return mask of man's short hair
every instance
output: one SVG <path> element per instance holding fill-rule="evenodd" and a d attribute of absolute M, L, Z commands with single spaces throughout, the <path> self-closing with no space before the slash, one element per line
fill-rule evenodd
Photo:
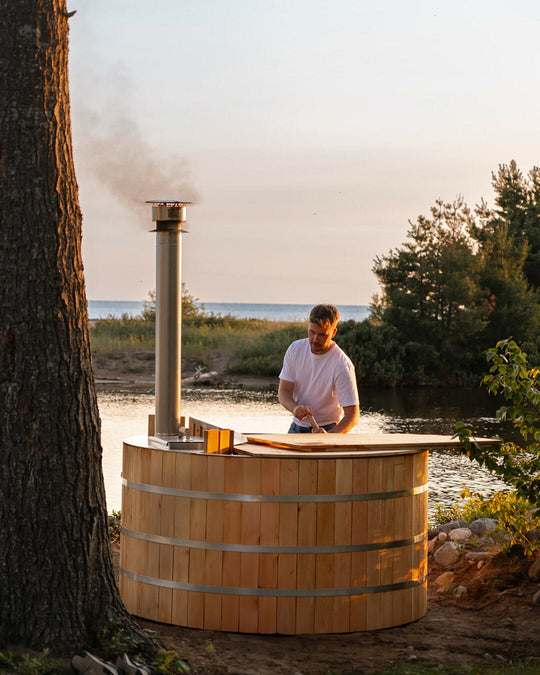
<path fill-rule="evenodd" d="M 320 304 L 313 307 L 309 316 L 309 322 L 317 324 L 323 328 L 334 328 L 338 323 L 340 316 L 336 307 L 329 304 Z"/>

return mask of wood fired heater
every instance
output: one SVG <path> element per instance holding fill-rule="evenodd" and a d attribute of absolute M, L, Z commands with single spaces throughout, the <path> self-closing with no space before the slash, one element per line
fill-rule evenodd
<path fill-rule="evenodd" d="M 202 439 L 190 437 L 180 432 L 181 388 L 181 334 L 182 312 L 181 281 L 182 235 L 185 231 L 183 227 L 186 220 L 186 207 L 192 203 L 173 200 L 148 201 L 152 206 L 152 219 L 155 223 L 156 241 L 156 321 L 155 426 L 154 435 L 148 439 L 151 443 L 160 447 L 183 447 L 187 445 L 193 449 L 202 447 Z"/>

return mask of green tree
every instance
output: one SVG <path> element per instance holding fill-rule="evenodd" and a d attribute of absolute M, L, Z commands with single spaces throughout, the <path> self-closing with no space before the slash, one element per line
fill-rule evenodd
<path fill-rule="evenodd" d="M 191 295 L 186 287 L 185 283 L 182 283 L 181 295 L 182 297 L 182 319 L 188 321 L 194 319 L 203 317 L 205 314 L 204 306 L 200 307 L 197 305 L 198 299 Z M 145 304 L 142 314 L 143 319 L 151 322 L 155 322 L 156 312 L 156 298 L 155 291 L 151 291 L 149 294 L 149 300 Z"/>
<path fill-rule="evenodd" d="M 505 227 L 509 236 L 514 240 L 517 248 L 525 247 L 525 258 L 523 264 L 523 271 L 529 284 L 536 289 L 540 289 L 540 168 L 534 166 L 526 177 L 518 168 L 516 163 L 513 159 L 508 165 L 500 164 L 497 174 L 492 174 L 492 184 L 496 194 L 495 199 L 496 208 L 492 211 L 492 224 L 493 228 Z"/>
<path fill-rule="evenodd" d="M 478 244 L 477 256 L 480 268 L 479 281 L 487 311 L 485 326 L 479 346 L 479 351 L 483 351 L 505 336 L 512 334 L 519 342 L 537 335 L 540 318 L 540 309 L 538 292 L 531 288 L 524 272 L 528 249 L 527 242 L 511 232 L 509 223 L 498 219 L 484 204 L 477 208 L 478 223 L 471 229 Z"/>
<path fill-rule="evenodd" d="M 395 327 L 399 331 L 402 342 L 407 343 L 417 371 L 423 362 L 426 368 L 425 377 L 439 379 L 443 372 L 457 372 L 470 357 L 467 350 L 474 336 L 481 332 L 484 326 L 486 307 L 479 289 L 479 267 L 475 252 L 475 242 L 471 235 L 473 216 L 461 197 L 451 204 L 438 200 L 431 210 L 431 218 L 420 216 L 407 233 L 409 239 L 402 248 L 375 259 L 374 271 L 383 289 L 381 296 L 374 299 L 372 310 L 374 318 Z"/>

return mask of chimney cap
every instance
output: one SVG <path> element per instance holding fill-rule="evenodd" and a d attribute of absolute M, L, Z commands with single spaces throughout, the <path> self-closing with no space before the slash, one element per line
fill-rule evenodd
<path fill-rule="evenodd" d="M 180 206 L 191 205 L 194 203 L 189 201 L 171 200 L 148 200 L 144 203 L 153 204 L 159 204 L 169 206 Z"/>

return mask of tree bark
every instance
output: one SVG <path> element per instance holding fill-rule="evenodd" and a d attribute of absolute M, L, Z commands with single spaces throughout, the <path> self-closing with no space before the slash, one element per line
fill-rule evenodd
<path fill-rule="evenodd" d="M 129 620 L 116 587 L 108 538 L 107 513 L 101 463 L 100 425 L 91 360 L 86 298 L 81 253 L 81 215 L 72 153 L 68 74 L 68 17 L 64 0 L 0 0 L 0 548 L 0 642 L 39 648 L 52 645 L 65 649 L 93 645 L 99 632 L 110 619 L 125 624 Z"/>

